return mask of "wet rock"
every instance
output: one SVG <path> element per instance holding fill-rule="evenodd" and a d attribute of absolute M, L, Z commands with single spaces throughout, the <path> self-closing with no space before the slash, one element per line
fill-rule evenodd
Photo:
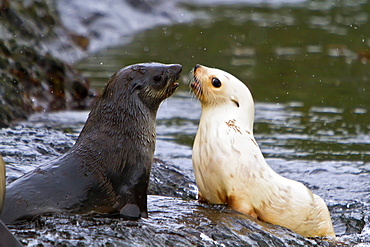
<path fill-rule="evenodd" d="M 336 234 L 343 235 L 359 234 L 363 231 L 365 226 L 369 221 L 369 217 L 367 213 L 370 209 L 370 205 L 365 204 L 359 201 L 354 201 L 344 204 L 337 204 L 329 206 L 329 210 L 333 216 L 333 224 L 337 226 L 336 229 Z"/>
<path fill-rule="evenodd" d="M 23 243 L 33 246 L 40 245 L 49 246 L 68 245 L 79 246 L 203 246 L 335 246 L 333 243 L 318 239 L 306 239 L 286 229 L 274 225 L 257 222 L 249 217 L 233 211 L 224 206 L 215 206 L 204 204 L 200 204 L 194 200 L 184 200 L 177 198 L 158 196 L 149 196 L 148 203 L 149 217 L 135 221 L 127 221 L 111 216 L 97 214 L 83 215 L 75 215 L 59 214 L 39 216 L 32 221 L 10 226 L 9 227 Z"/>
<path fill-rule="evenodd" d="M 109 46 L 127 43 L 131 41 L 134 33 L 159 25 L 169 25 L 173 23 L 185 22 L 190 20 L 194 17 L 182 8 L 178 6 L 180 4 L 176 1 L 160 0 L 112 0 L 108 1 L 92 0 L 88 1 L 76 0 L 60 0 L 56 2 L 62 23 L 74 34 L 88 38 L 89 42 L 86 51 L 96 51 Z M 76 43 L 83 43 L 80 38 Z"/>
<path fill-rule="evenodd" d="M 0 127 L 9 126 L 15 119 L 24 119 L 31 113 L 37 111 L 43 111 L 69 109 L 89 107 L 93 93 L 89 88 L 89 81 L 83 77 L 69 65 L 55 56 L 63 50 L 65 53 L 72 52 L 79 53 L 81 44 L 74 43 L 68 31 L 62 26 L 53 4 L 49 1 L 30 1 L 16 0 L 14 1 L 2 1 L 0 12 L 0 73 L 1 77 L 0 90 L 0 101 L 2 105 L 0 112 Z M 60 47 L 58 52 L 53 51 L 55 47 Z"/>
<path fill-rule="evenodd" d="M 149 195 L 157 195 L 174 197 L 178 197 L 184 199 L 193 199 L 193 200 L 197 198 L 197 188 L 195 183 L 196 182 L 192 180 L 182 171 L 172 164 L 164 162 L 158 159 L 155 159 L 152 168 L 148 192 Z"/>
<path fill-rule="evenodd" d="M 0 73 L 1 77 L 0 90 L 0 102 L 3 106 L 0 110 L 0 127 L 9 126 L 13 120 L 26 118 L 32 112 L 81 108 L 85 108 L 90 106 L 95 93 L 90 90 L 88 80 L 84 78 L 68 64 L 84 56 L 90 51 L 95 51 L 111 45 L 129 41 L 132 34 L 140 30 L 160 24 L 169 24 L 184 17 L 175 6 L 173 1 L 148 1 L 114 0 L 109 2 L 95 1 L 82 1 L 62 0 L 58 1 L 38 0 L 6 0 L 0 2 Z"/>

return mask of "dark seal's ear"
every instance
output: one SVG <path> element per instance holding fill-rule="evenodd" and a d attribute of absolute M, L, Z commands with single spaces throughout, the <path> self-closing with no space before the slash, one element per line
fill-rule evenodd
<path fill-rule="evenodd" d="M 106 99 L 113 98 L 115 94 L 116 94 L 122 90 L 122 88 L 126 88 L 121 84 L 126 84 L 125 81 L 125 69 L 123 69 L 113 74 L 110 78 L 101 95 L 101 99 Z"/>
<path fill-rule="evenodd" d="M 135 80 L 137 81 L 133 81 L 130 86 L 130 92 L 131 94 L 135 92 L 135 91 L 139 91 L 143 89 L 143 85 L 142 81 L 141 81 Z"/>

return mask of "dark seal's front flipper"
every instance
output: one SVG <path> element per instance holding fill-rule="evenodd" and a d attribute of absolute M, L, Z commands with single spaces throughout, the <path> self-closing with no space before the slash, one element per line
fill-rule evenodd
<path fill-rule="evenodd" d="M 144 212 L 142 212 L 137 204 L 126 204 L 120 211 L 120 215 L 125 219 L 132 220 L 136 220 L 142 217 L 147 217 L 148 215 L 146 208 Z"/>
<path fill-rule="evenodd" d="M 124 204 L 121 204 L 121 208 L 119 209 L 120 217 L 130 220 L 136 220 L 142 217 L 146 218 L 148 217 L 147 204 L 147 197 L 148 185 L 151 168 L 152 159 L 147 159 L 148 155 L 142 156 L 140 152 L 135 155 L 131 155 L 127 160 L 131 163 L 136 164 L 143 169 L 132 169 L 132 166 L 126 166 L 124 170 L 125 175 L 124 179 L 127 183 L 119 185 L 120 190 L 119 192 L 120 198 L 124 198 Z M 112 181 L 119 179 L 117 176 L 116 178 L 111 180 Z M 112 178 L 114 176 L 109 176 Z"/>

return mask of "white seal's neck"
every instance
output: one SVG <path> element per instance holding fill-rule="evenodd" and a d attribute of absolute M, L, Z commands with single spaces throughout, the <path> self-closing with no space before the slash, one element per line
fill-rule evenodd
<path fill-rule="evenodd" d="M 246 105 L 249 107 L 238 107 L 234 106 L 232 102 L 230 103 L 225 103 L 218 105 L 202 105 L 202 109 L 201 122 L 211 122 L 209 121 L 215 122 L 212 124 L 222 124 L 229 121 L 235 121 L 241 127 L 252 135 L 253 135 L 254 111 L 254 105 Z"/>

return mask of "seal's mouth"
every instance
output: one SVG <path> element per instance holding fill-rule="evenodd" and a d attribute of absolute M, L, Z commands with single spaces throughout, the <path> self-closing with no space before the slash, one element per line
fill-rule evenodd
<path fill-rule="evenodd" d="M 180 75 L 176 75 L 176 77 L 169 81 L 168 84 L 166 91 L 167 91 L 167 95 L 171 95 L 176 91 L 179 86 L 179 82 L 178 82 Z"/>
<path fill-rule="evenodd" d="M 176 90 L 179 86 L 179 82 L 176 80 L 177 81 L 173 82 L 172 86 L 171 86 L 173 90 Z"/>
<path fill-rule="evenodd" d="M 170 81 L 170 85 L 169 88 L 173 93 L 179 86 L 179 82 L 180 76 L 182 69 L 182 67 L 180 66 L 178 66 L 179 68 L 177 72 L 175 74 L 173 78 L 174 79 Z"/>

